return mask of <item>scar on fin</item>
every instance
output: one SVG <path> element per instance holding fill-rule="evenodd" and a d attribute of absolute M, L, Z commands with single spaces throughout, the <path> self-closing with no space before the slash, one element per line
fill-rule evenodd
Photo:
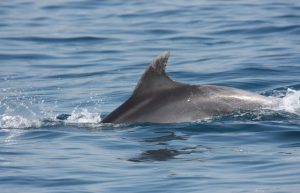
<path fill-rule="evenodd" d="M 160 74 L 164 73 L 166 65 L 167 65 L 168 59 L 170 55 L 170 52 L 168 51 L 166 51 L 162 53 L 155 58 L 150 64 L 150 65 L 154 70 Z"/>

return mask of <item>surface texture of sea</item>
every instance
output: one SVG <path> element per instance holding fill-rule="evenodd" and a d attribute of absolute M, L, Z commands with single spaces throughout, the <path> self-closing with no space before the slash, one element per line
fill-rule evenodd
<path fill-rule="evenodd" d="M 0 193 L 25 192 L 35 193 L 90 192 L 215 192 L 269 192 L 284 193 L 299 192 L 300 188 L 300 21 L 300 2 L 295 0 L 220 1 L 138 0 L 125 1 L 119 0 L 0 0 Z M 152 59 L 163 51 L 171 51 L 167 72 L 175 80 L 192 84 L 212 84 L 240 88 L 267 96 L 281 102 L 277 109 L 252 112 L 241 112 L 191 123 L 164 124 L 104 125 L 99 121 L 129 97 L 141 75 Z M 54 117 L 64 113 L 72 115 L 66 121 L 57 121 Z"/>

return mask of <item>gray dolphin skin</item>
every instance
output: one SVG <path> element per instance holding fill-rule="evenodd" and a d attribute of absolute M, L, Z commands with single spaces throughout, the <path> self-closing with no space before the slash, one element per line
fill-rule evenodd
<path fill-rule="evenodd" d="M 227 87 L 210 85 L 191 85 L 174 81 L 165 73 L 165 69 L 169 56 L 169 52 L 163 52 L 152 61 L 142 76 L 133 93 L 128 100 L 102 120 L 102 123 L 170 123 L 189 122 L 209 118 L 215 116 L 229 114 L 235 111 L 242 110 L 253 110 L 271 107 L 275 105 L 273 101 L 266 97 L 239 89 Z"/>

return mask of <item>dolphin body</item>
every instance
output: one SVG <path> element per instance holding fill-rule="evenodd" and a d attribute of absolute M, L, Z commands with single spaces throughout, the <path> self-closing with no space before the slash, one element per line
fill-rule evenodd
<path fill-rule="evenodd" d="M 129 99 L 102 120 L 102 123 L 168 123 L 189 122 L 203 119 L 215 116 L 228 114 L 240 110 L 251 110 L 271 107 L 275 105 L 273 101 L 266 97 L 239 89 L 227 87 L 210 85 L 193 85 L 177 82 L 173 80 L 165 74 L 165 69 L 169 56 L 169 52 L 163 52 L 154 59 L 144 73 Z"/>

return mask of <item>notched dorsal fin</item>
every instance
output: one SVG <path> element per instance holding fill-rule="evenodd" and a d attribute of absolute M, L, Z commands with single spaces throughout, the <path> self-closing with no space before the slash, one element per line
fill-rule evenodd
<path fill-rule="evenodd" d="M 136 96 L 161 90 L 165 89 L 172 88 L 180 84 L 174 81 L 166 75 L 165 71 L 166 65 L 167 64 L 170 53 L 166 51 L 157 56 L 150 64 L 142 76 L 133 93 L 133 96 Z"/>

